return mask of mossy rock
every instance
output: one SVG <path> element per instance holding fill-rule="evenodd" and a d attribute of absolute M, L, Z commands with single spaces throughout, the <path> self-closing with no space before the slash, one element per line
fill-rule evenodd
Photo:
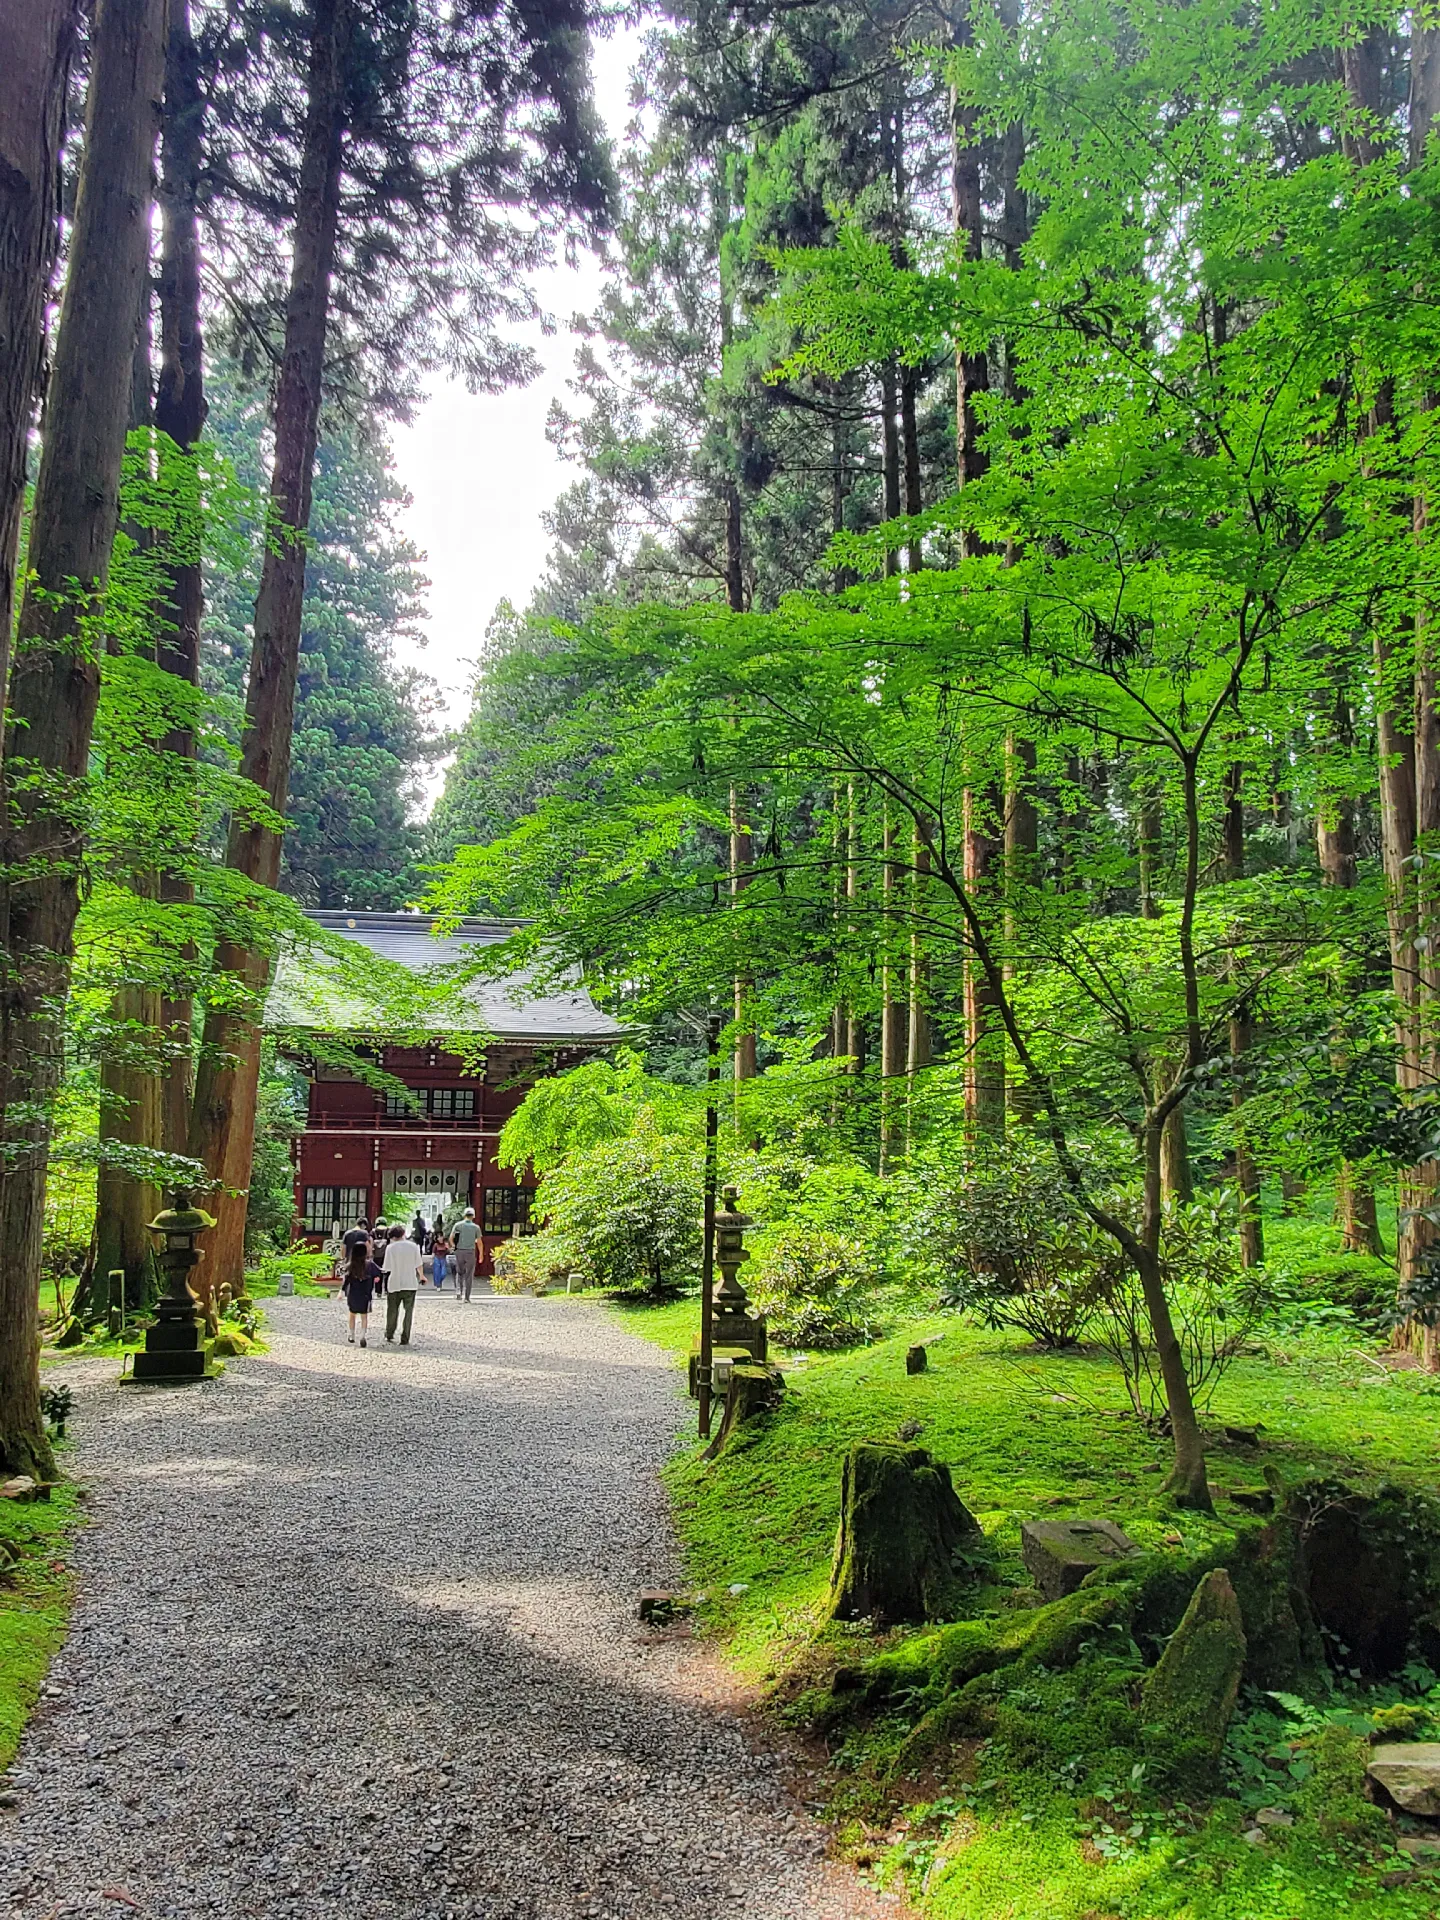
<path fill-rule="evenodd" d="M 214 1337 L 207 1346 L 210 1358 L 233 1357 L 243 1357 L 256 1351 L 256 1344 L 237 1329 L 225 1329 Z"/>
<path fill-rule="evenodd" d="M 1203 1786 L 1213 1780 L 1235 1707 L 1247 1650 L 1240 1606 L 1227 1569 L 1212 1569 L 1201 1579 L 1177 1628 L 1144 1685 L 1141 1705 L 1144 1747 L 1170 1782 Z"/>

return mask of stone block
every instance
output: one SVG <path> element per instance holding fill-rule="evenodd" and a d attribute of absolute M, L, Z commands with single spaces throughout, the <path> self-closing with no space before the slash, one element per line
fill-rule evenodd
<path fill-rule="evenodd" d="M 906 1370 L 908 1375 L 916 1375 L 927 1371 L 928 1360 L 926 1347 L 922 1344 L 909 1346 L 906 1355 Z"/>
<path fill-rule="evenodd" d="M 1380 1786 L 1393 1802 L 1405 1812 L 1433 1818 L 1440 1817 L 1440 1743 L 1406 1742 L 1377 1745 L 1372 1749 L 1367 1770 L 1368 1778 Z"/>
<path fill-rule="evenodd" d="M 1025 1565 L 1048 1601 L 1058 1600 L 1075 1591 L 1087 1575 L 1098 1568 L 1112 1564 L 1138 1551 L 1134 1544 L 1113 1521 L 1078 1519 L 1026 1522 L 1021 1527 L 1022 1553 Z"/>

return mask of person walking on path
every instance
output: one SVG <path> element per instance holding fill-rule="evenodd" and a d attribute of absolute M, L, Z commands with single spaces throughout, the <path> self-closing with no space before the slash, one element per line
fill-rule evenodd
<path fill-rule="evenodd" d="M 421 1248 L 419 1242 L 406 1238 L 404 1226 L 396 1222 L 390 1229 L 383 1262 L 387 1298 L 386 1321 L 386 1341 L 392 1343 L 403 1310 L 403 1325 L 400 1336 L 400 1344 L 410 1344 L 416 1291 L 421 1279 Z"/>
<path fill-rule="evenodd" d="M 475 1220 L 474 1209 L 467 1207 L 453 1234 L 453 1246 L 455 1259 L 457 1296 L 469 1303 L 476 1273 L 477 1255 L 481 1234 Z"/>
<path fill-rule="evenodd" d="M 345 1235 L 343 1243 L 346 1261 L 343 1284 L 349 1315 L 349 1343 L 354 1345 L 358 1320 L 361 1348 L 367 1347 L 368 1319 L 373 1293 L 370 1253 L 372 1249 L 367 1224 L 362 1220 Z"/>
<path fill-rule="evenodd" d="M 436 1224 L 432 1240 L 432 1274 L 434 1286 L 438 1289 L 442 1288 L 446 1277 L 448 1256 L 450 1249 L 450 1244 L 444 1228 L 443 1217 Z"/>

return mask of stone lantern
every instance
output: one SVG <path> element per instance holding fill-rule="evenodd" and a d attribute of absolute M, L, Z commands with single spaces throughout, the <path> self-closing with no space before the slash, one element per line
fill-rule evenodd
<path fill-rule="evenodd" d="M 764 1316 L 748 1313 L 748 1296 L 737 1278 L 740 1266 L 752 1257 L 743 1245 L 744 1230 L 755 1222 L 737 1210 L 737 1188 L 728 1185 L 722 1192 L 723 1206 L 715 1217 L 715 1261 L 723 1277 L 715 1292 L 712 1322 L 714 1349 L 737 1348 L 747 1351 L 755 1362 L 763 1364 L 767 1358 L 767 1328 Z"/>
<path fill-rule="evenodd" d="M 145 1350 L 135 1355 L 132 1378 L 138 1382 L 177 1383 L 206 1377 L 207 1363 L 200 1303 L 190 1287 L 188 1276 L 203 1255 L 196 1245 L 199 1234 L 215 1226 L 214 1217 L 192 1205 L 189 1190 L 175 1189 L 172 1207 L 162 1210 L 148 1227 L 164 1240 L 156 1258 L 168 1282 L 165 1294 L 156 1302 L 154 1322 L 147 1328 Z"/>

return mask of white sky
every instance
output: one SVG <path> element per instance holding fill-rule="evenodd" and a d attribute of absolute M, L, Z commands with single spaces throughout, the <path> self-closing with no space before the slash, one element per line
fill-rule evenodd
<path fill-rule="evenodd" d="M 544 435 L 551 399 L 564 394 L 577 346 L 568 322 L 597 305 L 602 279 L 599 260 L 583 251 L 573 269 L 558 264 L 535 281 L 541 304 L 560 324 L 548 338 L 537 325 L 518 330 L 542 359 L 542 373 L 529 387 L 486 396 L 470 395 L 459 382 L 438 383 L 412 423 L 394 433 L 395 471 L 414 499 L 402 524 L 424 555 L 429 579 L 427 643 L 423 650 L 396 648 L 400 664 L 415 666 L 439 682 L 449 723 L 458 724 L 467 710 L 467 690 L 489 618 L 502 598 L 523 607 L 543 569 L 549 541 L 540 519 L 579 470 L 561 459 Z M 642 30 L 634 28 L 595 43 L 593 60 L 597 101 L 613 139 L 620 139 L 628 116 L 627 89 Z"/>

